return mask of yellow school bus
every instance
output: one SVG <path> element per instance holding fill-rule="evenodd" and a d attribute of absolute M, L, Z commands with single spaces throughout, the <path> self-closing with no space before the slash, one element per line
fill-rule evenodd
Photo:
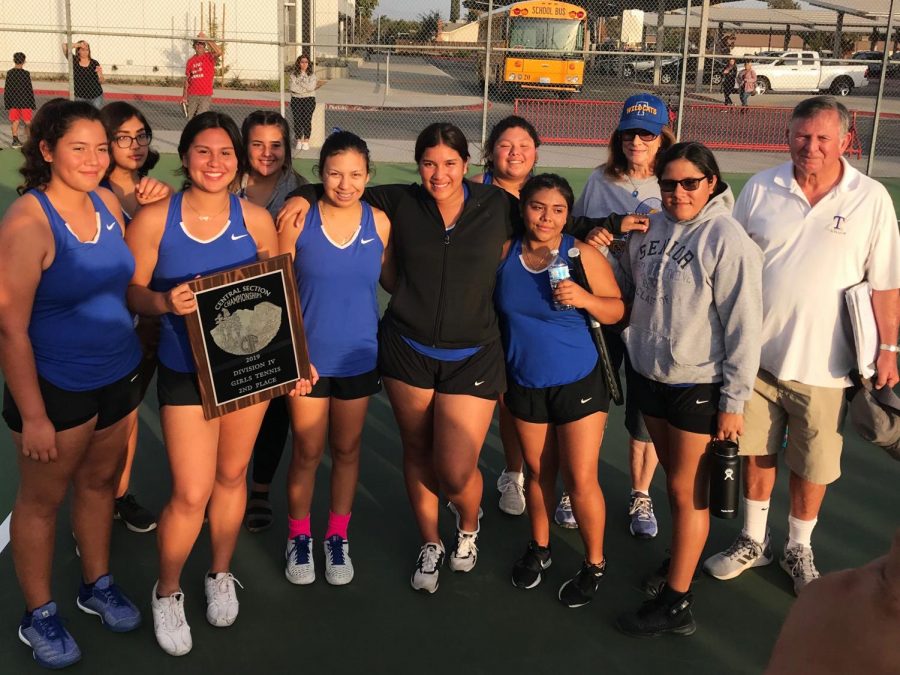
<path fill-rule="evenodd" d="M 488 40 L 488 26 L 490 26 L 492 50 L 488 69 L 484 53 L 480 55 L 479 74 L 483 83 L 487 73 L 490 84 L 498 90 L 519 88 L 528 89 L 554 90 L 563 98 L 581 90 L 584 77 L 587 13 L 585 9 L 573 4 L 551 0 L 530 0 L 499 8 L 479 19 L 479 43 Z M 542 53 L 530 50 L 553 50 Z"/>

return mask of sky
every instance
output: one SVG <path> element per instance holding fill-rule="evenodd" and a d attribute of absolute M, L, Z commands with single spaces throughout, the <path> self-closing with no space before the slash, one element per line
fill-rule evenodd
<path fill-rule="evenodd" d="M 380 0 L 374 13 L 375 17 L 379 14 L 393 18 L 402 19 L 417 19 L 420 15 L 427 14 L 434 10 L 438 10 L 443 18 L 447 19 L 449 15 L 451 0 Z M 766 3 L 761 0 L 743 0 L 732 4 L 739 7 L 766 7 Z M 805 3 L 801 3 L 802 7 L 806 7 Z M 578 0 L 573 0 L 576 5 Z"/>

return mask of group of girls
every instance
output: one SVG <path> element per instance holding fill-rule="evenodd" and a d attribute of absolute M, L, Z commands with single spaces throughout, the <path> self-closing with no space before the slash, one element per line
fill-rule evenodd
<path fill-rule="evenodd" d="M 143 175 L 142 153 L 152 133 L 140 112 L 112 114 L 106 129 L 92 106 L 57 99 L 38 110 L 25 151 L 22 194 L 0 223 L 0 362 L 6 381 L 3 413 L 19 451 L 20 483 L 12 523 L 13 562 L 27 603 L 19 634 L 41 664 L 58 668 L 81 658 L 77 645 L 62 624 L 49 590 L 56 514 L 70 483 L 73 487 L 73 529 L 81 552 L 82 582 L 77 605 L 116 632 L 138 627 L 141 614 L 109 575 L 110 520 L 140 401 L 151 374 L 152 339 L 138 340 L 134 317 L 159 323 L 157 387 L 161 423 L 172 474 L 172 494 L 158 521 L 159 569 L 151 600 L 156 638 L 167 654 L 182 655 L 193 647 L 180 583 L 182 570 L 207 516 L 213 554 L 204 582 L 209 623 L 229 627 L 240 611 L 231 563 L 242 519 L 257 530 L 272 522 L 268 493 L 272 472 L 255 479 L 247 506 L 246 473 L 256 442 L 255 463 L 276 465 L 289 423 L 293 429 L 285 574 L 291 583 L 308 584 L 316 579 L 310 513 L 315 473 L 327 441 L 333 454 L 329 519 L 323 542 L 326 581 L 344 585 L 354 577 L 347 534 L 358 475 L 361 436 L 369 398 L 384 385 L 400 431 L 405 485 L 422 542 L 410 581 L 416 590 L 435 593 L 444 559 L 455 572 L 470 572 L 477 563 L 483 485 L 478 459 L 499 398 L 507 464 L 501 495 L 525 496 L 533 537 L 511 571 L 515 587 L 537 587 L 550 565 L 549 524 L 556 504 L 555 483 L 560 472 L 585 546 L 584 564 L 558 591 L 569 608 L 590 603 L 606 567 L 603 545 L 605 506 L 596 474 L 610 397 L 587 321 L 618 324 L 634 300 L 625 340 L 635 370 L 629 382 L 667 475 L 673 518 L 672 557 L 648 589 L 655 598 L 617 621 L 631 635 L 693 632 L 689 587 L 708 529 L 704 452 L 711 437 L 736 437 L 741 430 L 739 393 L 758 331 L 748 307 L 759 300 L 758 263 L 728 211 L 731 197 L 710 152 L 697 143 L 678 144 L 656 155 L 667 138 L 662 125 L 647 125 L 625 110 L 610 147 L 610 163 L 624 152 L 631 163 L 609 173 L 611 183 L 631 182 L 630 168 L 653 169 L 663 210 L 648 217 L 572 218 L 575 198 L 566 180 L 552 174 L 532 175 L 539 139 L 533 127 L 520 117 L 501 121 L 486 148 L 487 172 L 468 181 L 469 144 L 457 126 L 435 122 L 418 134 L 414 157 L 422 183 L 371 187 L 367 144 L 349 131 L 327 138 L 317 166 L 321 184 L 307 187 L 291 166 L 288 124 L 276 113 L 252 112 L 240 132 L 229 116 L 209 111 L 187 122 L 178 146 L 184 183 L 178 193 Z M 314 372 L 285 398 L 205 420 L 184 320 L 198 305 L 186 281 L 281 253 L 292 255 Z M 577 250 L 590 288 L 566 280 L 551 290 L 547 268 L 557 255 L 568 261 Z M 448 553 L 439 533 L 440 495 L 448 500 L 457 524 Z M 614 237 L 601 226 L 632 235 L 615 267 L 601 254 Z M 742 270 L 736 287 L 720 288 L 718 268 Z M 699 386 L 712 402 L 701 410 L 683 410 Z M 380 320 L 376 293 L 379 282 L 392 298 Z M 671 316 L 671 307 L 683 308 L 690 293 L 691 316 Z M 678 238 L 694 247 L 672 256 Z M 703 354 L 685 346 L 681 329 Z"/>

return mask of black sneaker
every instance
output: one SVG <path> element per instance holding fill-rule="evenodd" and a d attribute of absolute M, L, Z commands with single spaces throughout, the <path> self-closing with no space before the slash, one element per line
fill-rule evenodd
<path fill-rule="evenodd" d="M 512 582 L 515 587 L 523 589 L 531 589 L 536 587 L 542 580 L 543 571 L 549 568 L 552 564 L 550 547 L 541 547 L 532 539 L 528 544 L 525 554 L 514 563 L 512 574 Z"/>
<path fill-rule="evenodd" d="M 683 595 L 672 604 L 662 597 L 668 589 L 664 589 L 661 593 L 654 598 L 643 603 L 641 607 L 635 612 L 623 614 L 618 617 L 616 625 L 621 632 L 632 637 L 656 637 L 668 633 L 685 636 L 691 635 L 697 630 L 691 611 L 692 596 L 690 592 Z"/>
<path fill-rule="evenodd" d="M 134 532 L 143 533 L 154 530 L 157 526 L 156 518 L 153 514 L 136 502 L 135 498 L 132 494 L 128 493 L 121 497 L 115 499 L 114 518 L 122 520 L 128 529 Z"/>
<path fill-rule="evenodd" d="M 11 147 L 15 149 L 22 148 L 23 143 L 17 138 L 19 137 L 13 136 Z"/>
<path fill-rule="evenodd" d="M 665 584 L 666 584 L 671 562 L 671 558 L 667 557 L 661 564 L 659 568 L 643 579 L 641 586 L 642 591 L 651 598 L 657 597 Z M 701 576 L 698 569 L 695 569 L 692 583 L 700 580 Z"/>
<path fill-rule="evenodd" d="M 571 579 L 565 582 L 559 589 L 558 596 L 561 602 L 571 608 L 581 607 L 591 602 L 606 568 L 605 558 L 599 565 L 592 565 L 585 561 L 580 571 Z"/>

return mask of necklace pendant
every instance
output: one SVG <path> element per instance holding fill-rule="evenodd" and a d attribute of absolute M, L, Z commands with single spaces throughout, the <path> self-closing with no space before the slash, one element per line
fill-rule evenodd
<path fill-rule="evenodd" d="M 637 198 L 639 193 L 639 192 L 636 188 L 631 194 L 631 195 L 633 198 Z"/>
<path fill-rule="evenodd" d="M 198 215 L 198 220 L 203 221 L 208 221 L 210 220 L 210 216 L 202 216 Z"/>

